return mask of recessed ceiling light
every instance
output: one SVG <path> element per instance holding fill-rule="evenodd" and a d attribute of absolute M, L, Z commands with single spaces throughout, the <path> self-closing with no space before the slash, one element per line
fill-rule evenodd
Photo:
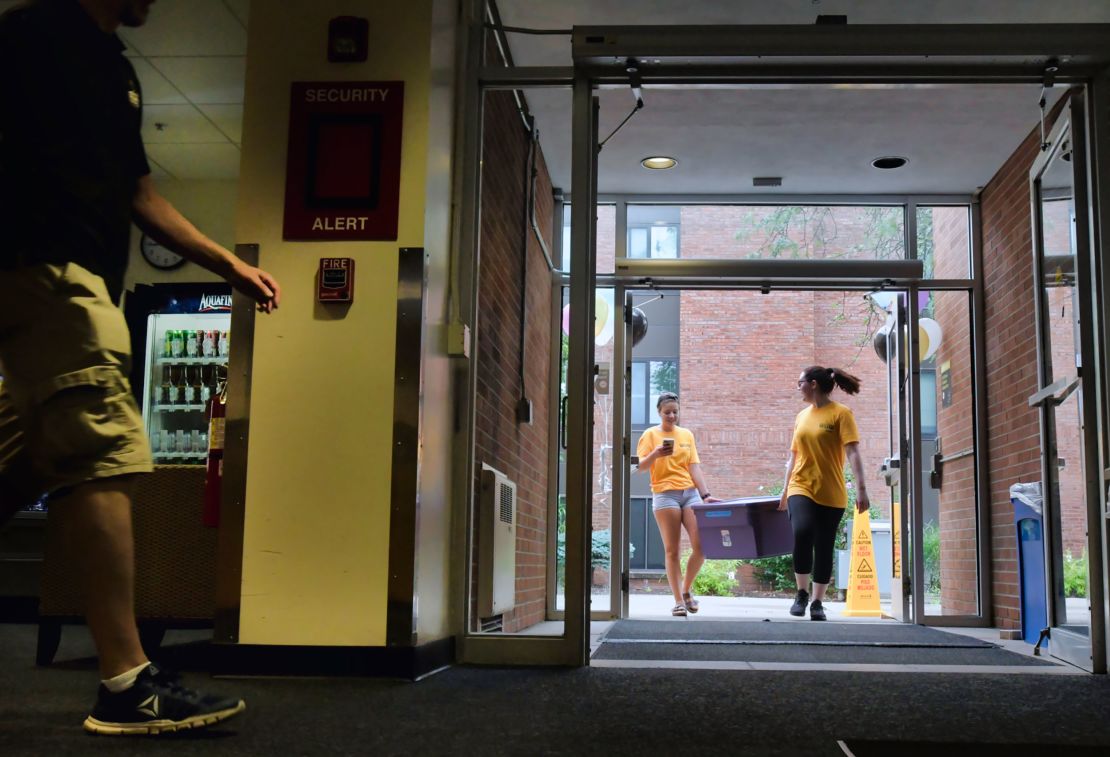
<path fill-rule="evenodd" d="M 886 156 L 877 158 L 872 161 L 873 166 L 880 169 L 894 169 L 902 167 L 909 162 L 906 158 L 898 156 Z"/>
<path fill-rule="evenodd" d="M 678 161 L 672 157 L 662 156 L 653 156 L 645 158 L 641 161 L 641 165 L 646 168 L 656 170 L 660 170 L 669 169 L 677 165 Z"/>

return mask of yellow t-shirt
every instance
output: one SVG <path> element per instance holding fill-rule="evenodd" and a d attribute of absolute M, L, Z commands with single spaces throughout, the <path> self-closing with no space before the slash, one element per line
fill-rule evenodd
<path fill-rule="evenodd" d="M 822 408 L 809 406 L 797 415 L 791 447 L 794 457 L 794 468 L 787 491 L 788 495 L 804 495 L 820 505 L 843 508 L 847 506 L 847 492 L 844 474 L 845 445 L 859 440 L 859 434 L 851 409 L 837 402 L 831 401 Z"/>
<path fill-rule="evenodd" d="M 670 456 L 662 456 L 655 460 L 650 469 L 652 493 L 687 489 L 695 486 L 689 471 L 689 464 L 700 463 L 695 444 L 693 435 L 689 430 L 676 426 L 672 432 L 664 433 L 658 425 L 644 430 L 637 446 L 637 454 L 641 459 L 647 456 L 657 447 L 661 445 L 664 438 L 674 438 L 675 450 Z"/>

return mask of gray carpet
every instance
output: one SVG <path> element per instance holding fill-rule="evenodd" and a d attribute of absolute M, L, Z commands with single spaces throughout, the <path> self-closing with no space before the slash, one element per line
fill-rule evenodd
<path fill-rule="evenodd" d="M 1106 676 L 1022 676 L 963 674 L 878 675 L 824 672 L 453 668 L 416 684 L 370 679 L 257 679 L 213 680 L 201 672 L 187 673 L 187 682 L 246 697 L 248 712 L 218 729 L 188 737 L 121 739 L 87 737 L 79 728 L 92 699 L 97 679 L 85 630 L 67 628 L 57 666 L 41 670 L 33 666 L 34 628 L 0 624 L 0 753 L 6 757 L 33 755 L 354 755 L 695 755 L 840 756 L 837 739 L 859 744 L 883 744 L 883 754 L 902 755 L 901 746 L 941 739 L 962 744 L 1036 745 L 1040 754 L 1081 754 L 1079 748 L 1110 750 L 1110 732 L 1104 727 L 1110 682 Z M 181 638 L 172 631 L 166 641 Z"/>

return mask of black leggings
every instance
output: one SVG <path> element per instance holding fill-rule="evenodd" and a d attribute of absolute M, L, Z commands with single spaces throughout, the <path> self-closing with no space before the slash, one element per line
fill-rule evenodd
<path fill-rule="evenodd" d="M 793 566 L 796 574 L 812 574 L 813 584 L 828 584 L 831 580 L 834 546 L 837 531 L 845 509 L 821 505 L 802 495 L 793 495 L 788 498 L 789 515 L 794 536 Z"/>

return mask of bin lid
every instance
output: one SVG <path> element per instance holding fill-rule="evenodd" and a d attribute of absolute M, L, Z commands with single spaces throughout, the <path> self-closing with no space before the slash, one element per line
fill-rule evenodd
<path fill-rule="evenodd" d="M 1012 501 L 1019 502 L 1030 508 L 1038 515 L 1043 515 L 1043 501 L 1040 482 L 1032 482 L 1030 483 L 1016 483 L 1010 487 L 1010 497 Z"/>
<path fill-rule="evenodd" d="M 777 507 L 781 498 L 777 495 L 761 495 L 748 497 L 732 498 L 712 503 L 702 503 L 693 506 L 699 508 L 714 508 L 734 506 L 756 507 L 765 506 L 772 506 Z"/>

